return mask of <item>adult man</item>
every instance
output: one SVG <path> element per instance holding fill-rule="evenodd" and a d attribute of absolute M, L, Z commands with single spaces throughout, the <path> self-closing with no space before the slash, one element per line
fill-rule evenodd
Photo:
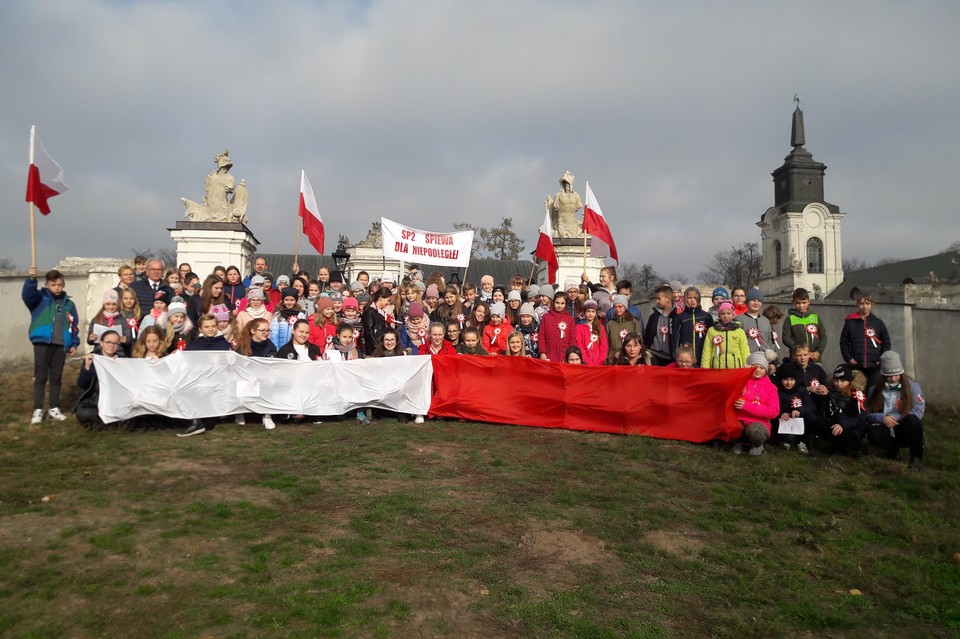
<path fill-rule="evenodd" d="M 147 260 L 145 269 L 146 277 L 145 279 L 135 281 L 131 286 L 137 296 L 140 307 L 144 313 L 149 313 L 149 309 L 153 309 L 154 299 L 157 292 L 166 292 L 169 298 L 175 295 L 172 288 L 163 281 L 164 263 L 155 257 Z"/>
<path fill-rule="evenodd" d="M 261 257 L 257 257 L 254 262 L 254 271 L 243 280 L 243 283 L 246 288 L 250 288 L 250 281 L 253 276 L 260 275 L 267 270 L 267 262 L 265 258 Z"/>

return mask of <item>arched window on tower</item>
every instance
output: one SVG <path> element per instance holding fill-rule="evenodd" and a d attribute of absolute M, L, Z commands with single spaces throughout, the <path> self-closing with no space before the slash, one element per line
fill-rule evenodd
<path fill-rule="evenodd" d="M 779 275 L 782 271 L 782 246 L 779 241 L 775 241 L 774 245 L 775 259 L 775 265 L 774 274 Z"/>
<path fill-rule="evenodd" d="M 806 242 L 807 270 L 808 273 L 824 273 L 824 253 L 822 241 L 816 237 L 812 237 Z"/>

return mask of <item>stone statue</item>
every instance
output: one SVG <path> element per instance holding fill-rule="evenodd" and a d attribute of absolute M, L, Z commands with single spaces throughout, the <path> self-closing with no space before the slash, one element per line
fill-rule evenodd
<path fill-rule="evenodd" d="M 802 265 L 800 261 L 797 257 L 795 248 L 791 248 L 791 252 L 790 256 L 791 260 L 791 270 L 796 273 L 802 272 Z"/>
<path fill-rule="evenodd" d="M 202 204 L 185 198 L 180 198 L 186 208 L 185 216 L 195 221 L 230 222 L 240 222 L 245 224 L 249 221 L 245 212 L 247 207 L 248 197 L 245 180 L 241 180 L 240 186 L 234 191 L 234 178 L 228 173 L 233 165 L 232 161 L 229 156 L 229 151 L 225 149 L 213 158 L 217 169 L 209 174 L 204 181 L 205 196 Z"/>
<path fill-rule="evenodd" d="M 581 225 L 576 216 L 577 211 L 582 207 L 582 201 L 580 195 L 573 190 L 574 175 L 567 170 L 560 179 L 561 189 L 554 198 L 547 196 L 545 205 L 551 213 L 551 222 L 555 237 L 571 238 L 581 236 Z"/>
<path fill-rule="evenodd" d="M 814 300 L 819 300 L 823 298 L 823 291 L 822 287 L 818 284 L 814 283 L 812 287 L 813 288 Z"/>
<path fill-rule="evenodd" d="M 382 248 L 382 228 L 381 222 L 374 222 L 365 239 L 355 245 L 357 247 L 378 248 Z"/>

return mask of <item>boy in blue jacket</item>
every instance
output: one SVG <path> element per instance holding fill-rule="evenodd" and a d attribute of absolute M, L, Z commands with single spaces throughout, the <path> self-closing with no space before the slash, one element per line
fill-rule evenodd
<path fill-rule="evenodd" d="M 36 266 L 31 266 L 22 291 L 22 298 L 31 314 L 29 337 L 34 349 L 34 408 L 30 424 L 40 424 L 44 418 L 43 410 L 45 387 L 49 379 L 49 418 L 56 421 L 65 421 L 66 417 L 59 408 L 60 401 L 62 373 L 66 356 L 74 354 L 79 344 L 79 319 L 76 306 L 64 291 L 65 284 L 63 275 L 57 270 L 46 272 L 44 288 L 38 287 Z"/>

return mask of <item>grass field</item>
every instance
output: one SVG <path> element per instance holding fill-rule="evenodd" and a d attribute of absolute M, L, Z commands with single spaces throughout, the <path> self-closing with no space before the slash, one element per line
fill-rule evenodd
<path fill-rule="evenodd" d="M 0 637 L 598 637 L 960 637 L 960 440 L 957 416 L 932 414 L 926 421 L 930 441 L 924 471 L 909 474 L 903 464 L 870 455 L 854 460 L 771 450 L 761 458 L 735 456 L 723 449 L 660 440 L 435 420 L 420 427 L 383 418 L 364 428 L 349 422 L 263 428 L 223 423 L 205 435 L 180 440 L 168 429 L 138 433 L 84 430 L 73 421 L 29 427 L 30 369 L 3 370 L 0 427 Z M 72 400 L 76 366 L 65 374 Z"/>

